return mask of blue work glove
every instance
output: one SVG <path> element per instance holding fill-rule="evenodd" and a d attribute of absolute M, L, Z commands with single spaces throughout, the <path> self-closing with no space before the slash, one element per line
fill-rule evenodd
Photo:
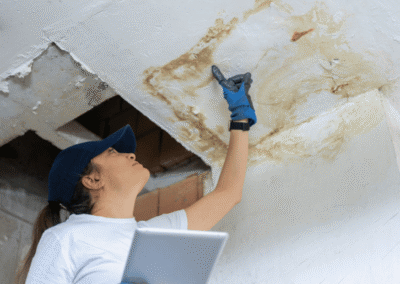
<path fill-rule="evenodd" d="M 251 74 L 249 73 L 234 76 L 226 80 L 222 74 L 217 66 L 213 65 L 212 68 L 212 72 L 214 76 L 223 89 L 224 98 L 226 99 L 229 105 L 229 109 L 231 112 L 231 119 L 234 121 L 245 119 L 249 119 L 249 123 L 250 127 L 255 124 L 256 124 L 257 120 L 254 108 L 251 99 L 250 95 L 248 95 L 248 91 L 253 80 L 251 78 Z"/>

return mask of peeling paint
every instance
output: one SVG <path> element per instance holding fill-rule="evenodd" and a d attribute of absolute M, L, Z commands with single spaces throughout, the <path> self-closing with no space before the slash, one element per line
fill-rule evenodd
<path fill-rule="evenodd" d="M 57 43 L 53 42 L 53 44 L 57 46 L 60 50 L 62 50 L 70 55 L 74 60 L 79 66 L 77 66 L 81 68 L 85 71 L 91 74 L 92 75 L 96 76 L 96 73 L 88 66 L 82 61 L 72 52 L 70 52 L 65 48 L 58 42 Z"/>
<path fill-rule="evenodd" d="M 43 55 L 43 53 L 53 44 L 49 41 L 44 43 L 40 45 L 33 46 L 35 51 L 28 53 L 28 55 L 21 54 L 16 57 L 28 59 L 26 58 L 31 58 L 31 59 L 19 65 L 15 68 L 13 68 L 0 75 L 0 91 L 4 93 L 9 93 L 8 84 L 7 80 L 11 77 L 23 78 L 32 72 L 32 65 L 37 58 Z"/>

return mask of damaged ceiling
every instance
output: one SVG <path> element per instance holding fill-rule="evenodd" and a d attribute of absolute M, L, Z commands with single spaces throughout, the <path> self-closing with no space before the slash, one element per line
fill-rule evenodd
<path fill-rule="evenodd" d="M 326 225 L 351 215 L 349 208 L 358 203 L 371 199 L 373 186 L 378 186 L 391 175 L 392 184 L 380 189 L 382 200 L 391 196 L 392 203 L 400 201 L 392 185 L 399 183 L 396 155 L 399 151 L 397 130 L 399 124 L 397 99 L 399 68 L 400 27 L 397 18 L 400 7 L 395 1 L 321 1 L 290 1 L 270 0 L 242 1 L 232 5 L 230 1 L 171 1 L 167 4 L 155 1 L 120 1 L 56 2 L 39 1 L 35 8 L 27 1 L 0 4 L 4 11 L 14 11 L 2 17 L 0 28 L 3 43 L 0 47 L 0 146 L 30 129 L 62 150 L 74 144 L 99 138 L 73 119 L 117 94 L 211 166 L 213 184 L 216 185 L 226 156 L 229 142 L 228 124 L 230 113 L 221 88 L 211 74 L 211 65 L 216 64 L 226 77 L 251 72 L 253 81 L 250 90 L 258 121 L 250 130 L 248 166 L 242 200 L 215 228 L 230 233 L 230 239 L 220 264 L 224 269 L 216 278 L 234 274 L 238 267 L 250 271 L 254 267 L 255 251 L 264 249 L 265 255 L 257 255 L 259 264 L 276 258 L 276 266 L 293 259 L 289 246 L 281 241 L 292 238 L 292 245 L 300 244 L 302 238 L 293 238 L 299 232 Z M 320 255 L 335 254 L 334 250 L 326 247 L 310 256 L 307 267 L 299 266 L 305 259 L 296 258 L 281 270 L 281 274 L 294 271 L 289 278 L 299 284 L 306 270 L 329 261 Z M 336 268 L 331 277 L 347 276 L 346 268 Z M 54 75 L 46 79 L 35 73 L 45 69 Z M 43 17 L 44 8 L 56 11 L 54 16 Z M 279 243 L 279 256 L 270 250 L 274 243 Z M 252 280 L 261 277 L 261 272 L 250 272 Z M 343 234 L 351 229 L 335 227 L 336 232 Z M 318 245 L 325 243 L 327 236 L 321 233 Z M 312 273 L 311 279 L 322 281 L 319 273 Z M 70 67 L 78 63 L 80 72 Z M 70 59 L 58 54 L 69 54 Z M 355 170 L 363 165 L 363 171 Z M 206 194 L 214 188 L 208 187 Z"/>

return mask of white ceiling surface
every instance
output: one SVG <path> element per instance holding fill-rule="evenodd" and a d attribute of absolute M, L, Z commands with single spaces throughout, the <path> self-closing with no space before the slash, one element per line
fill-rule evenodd
<path fill-rule="evenodd" d="M 227 77 L 246 72 L 252 72 L 253 83 L 250 91 L 259 121 L 250 131 L 249 160 L 242 200 L 213 230 L 229 232 L 230 238 L 209 283 L 388 283 L 395 283 L 400 277 L 400 217 L 398 213 L 400 174 L 396 155 L 400 149 L 398 89 L 400 33 L 398 17 L 400 6 L 395 0 L 385 2 L 348 0 L 332 1 L 239 1 L 211 1 L 112 1 L 63 2 L 35 1 L 1 2 L 0 47 L 1 76 L 0 91 L 8 92 L 7 76 L 18 74 L 22 77 L 30 72 L 29 62 L 45 50 L 51 41 L 72 55 L 84 68 L 98 76 L 126 100 L 168 132 L 212 167 L 214 186 L 219 179 L 229 140 L 227 125 L 230 114 L 218 83 L 212 79 L 211 65 L 216 63 Z M 294 33 L 309 30 L 308 34 L 293 42 Z M 11 109 L 11 103 L 2 98 L 1 109 Z M 205 35 L 214 33 L 217 38 L 210 41 Z M 149 86 L 144 87 L 144 79 L 150 74 Z"/>

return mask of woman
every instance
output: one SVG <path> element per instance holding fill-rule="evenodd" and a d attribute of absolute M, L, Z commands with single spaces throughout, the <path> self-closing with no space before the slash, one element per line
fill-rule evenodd
<path fill-rule="evenodd" d="M 134 233 L 136 227 L 158 227 L 188 230 L 188 219 L 184 209 L 143 221 L 137 222 L 133 215 L 136 197 L 141 191 L 150 177 L 150 172 L 135 160 L 136 140 L 132 129 L 127 125 L 103 140 L 78 144 L 61 151 L 56 158 L 49 173 L 49 203 L 40 213 L 34 225 L 32 245 L 17 274 L 16 283 L 61 283 L 120 283 Z M 212 72 L 222 87 L 231 112 L 232 121 L 246 123 L 231 123 L 230 129 L 248 130 L 257 121 L 252 103 L 248 91 L 252 82 L 250 73 L 235 76 L 226 80 L 216 66 L 212 66 Z M 241 157 L 243 161 L 241 169 L 246 169 L 248 140 L 242 139 L 244 146 L 233 146 L 231 139 L 226 160 L 236 152 L 243 150 L 246 154 Z M 60 208 L 68 211 L 72 215 L 64 222 L 60 222 Z M 238 183 L 244 184 L 244 173 L 240 177 Z M 237 174 L 230 170 L 222 170 L 232 175 Z M 229 175 L 224 175 L 227 180 L 232 179 Z M 241 131 L 236 131 L 236 135 L 242 135 Z"/>

